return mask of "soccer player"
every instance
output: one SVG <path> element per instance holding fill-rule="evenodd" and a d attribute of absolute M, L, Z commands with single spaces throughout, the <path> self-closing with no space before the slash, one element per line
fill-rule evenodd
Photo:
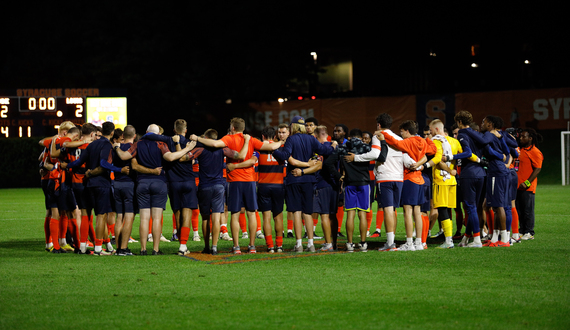
<path fill-rule="evenodd" d="M 442 156 L 450 157 L 454 154 L 462 152 L 460 142 L 453 138 L 445 135 L 443 123 L 436 119 L 429 124 L 434 143 L 436 147 L 437 151 L 434 157 L 424 165 L 428 168 L 432 168 L 433 186 L 433 208 L 438 210 L 438 220 L 440 220 L 444 232 L 445 242 L 438 248 L 453 248 L 454 245 L 452 237 L 453 233 L 453 225 L 450 219 L 448 209 L 456 207 L 456 189 L 457 183 L 455 177 L 456 172 L 454 163 L 450 162 L 442 163 Z"/>
<path fill-rule="evenodd" d="M 293 212 L 294 216 L 294 222 L 296 241 L 295 252 L 303 252 L 302 239 L 302 220 L 305 220 L 308 237 L 308 251 L 315 252 L 315 248 L 313 242 L 313 227 L 309 225 L 312 221 L 313 205 L 313 185 L 316 181 L 314 174 L 303 175 L 300 177 L 293 176 L 291 172 L 296 166 L 292 166 L 293 168 L 288 168 L 287 176 L 286 197 L 287 210 Z M 295 159 L 304 162 L 309 161 L 315 153 L 322 155 L 327 155 L 332 153 L 334 147 L 322 145 L 315 138 L 306 134 L 304 119 L 300 116 L 295 116 L 291 122 L 291 136 L 288 137 L 283 147 L 273 152 L 274 157 L 282 161 L 288 160 L 291 155 Z"/>
<path fill-rule="evenodd" d="M 537 148 L 538 143 L 542 142 L 542 136 L 537 133 L 533 128 L 525 128 L 520 134 L 520 139 L 519 143 L 520 149 L 518 173 L 518 188 L 516 202 L 516 206 L 519 217 L 520 229 L 520 233 L 523 233 L 522 240 L 530 240 L 534 239 L 534 233 L 535 219 L 534 214 L 535 196 L 537 184 L 537 177 L 541 170 L 542 164 L 544 158 L 542 152 Z"/>
<path fill-rule="evenodd" d="M 421 235 L 423 228 L 423 222 L 421 214 L 421 205 L 424 201 L 424 192 L 422 187 L 424 182 L 421 172 L 414 169 L 404 168 L 404 181 L 402 189 L 402 204 L 404 208 L 404 213 L 406 236 L 406 243 L 399 247 L 397 251 L 419 251 L 424 250 L 421 239 Z M 399 127 L 403 140 L 396 139 L 391 135 L 387 133 L 383 134 L 387 144 L 407 154 L 414 162 L 418 162 L 425 156 L 428 147 L 426 141 L 417 135 L 417 127 L 414 121 L 409 120 L 402 123 Z M 416 227 L 416 241 L 413 243 L 414 220 Z"/>
<path fill-rule="evenodd" d="M 277 252 L 283 252 L 282 241 L 283 243 L 283 208 L 285 195 L 284 194 L 283 176 L 284 162 L 278 162 L 269 151 L 260 151 L 258 163 L 258 203 L 259 211 L 262 212 L 263 220 L 263 229 L 268 250 L 269 253 L 274 253 L 275 249 L 272 236 L 271 219 L 272 214 L 275 224 Z M 275 129 L 270 126 L 266 126 L 261 133 L 263 142 L 272 143 L 275 136 Z"/>
<path fill-rule="evenodd" d="M 241 208 L 245 207 L 249 220 L 249 236 L 250 242 L 248 247 L 249 253 L 256 253 L 255 243 L 257 224 L 255 214 L 257 210 L 257 203 L 256 182 L 254 177 L 255 171 L 253 166 L 245 168 L 239 168 L 233 171 L 227 172 L 228 188 L 228 210 L 231 214 L 231 227 L 234 244 L 233 251 L 234 254 L 241 254 L 239 243 L 237 238 L 239 233 L 239 216 Z M 245 129 L 245 121 L 241 118 L 233 118 L 230 122 L 230 129 L 231 133 L 218 140 L 203 139 L 193 134 L 190 138 L 194 141 L 200 142 L 206 146 L 218 148 L 222 148 L 226 147 L 239 152 L 245 142 L 245 138 L 243 133 Z M 249 160 L 252 156 L 254 150 L 275 150 L 283 144 L 279 142 L 270 144 L 265 144 L 257 139 L 253 138 L 249 140 L 247 154 L 245 160 Z M 229 163 L 238 163 L 244 161 L 238 160 L 233 160 Z"/>
<path fill-rule="evenodd" d="M 223 172 L 224 162 L 224 157 L 237 160 L 242 160 L 245 158 L 249 143 L 250 135 L 244 135 L 244 143 L 240 152 L 235 151 L 228 148 L 217 148 L 207 147 L 201 143 L 197 143 L 196 147 L 189 153 L 180 159 L 181 163 L 197 159 L 200 163 L 199 175 L 200 183 L 198 187 L 198 195 L 199 207 L 203 223 L 203 233 L 205 245 L 204 253 L 218 254 L 217 244 L 220 235 L 220 223 L 222 214 L 224 210 L 225 193 Z M 188 255 L 188 250 L 186 244 L 182 244 L 182 236 L 186 237 L 186 241 L 190 230 L 188 226 L 183 226 L 181 230 L 181 244 L 179 250 L 179 255 Z M 204 134 L 204 139 L 216 140 L 218 136 L 217 130 L 209 129 Z M 212 246 L 211 249 L 209 243 L 210 231 L 210 221 L 212 229 Z"/>
<path fill-rule="evenodd" d="M 305 126 L 307 134 L 317 137 L 316 134 L 315 130 L 319 124 L 317 119 L 313 117 L 310 117 L 305 119 Z"/>
<path fill-rule="evenodd" d="M 284 143 L 290 134 L 289 127 L 286 123 L 278 124 L 277 137 L 277 141 L 281 141 Z M 294 238 L 293 231 L 293 213 L 288 211 L 287 212 L 287 238 Z M 283 174 L 284 186 L 286 186 L 286 177 L 288 161 L 286 160 L 284 163 L 284 170 Z M 286 190 L 284 194 L 286 195 Z M 286 196 L 285 198 L 286 201 Z"/>

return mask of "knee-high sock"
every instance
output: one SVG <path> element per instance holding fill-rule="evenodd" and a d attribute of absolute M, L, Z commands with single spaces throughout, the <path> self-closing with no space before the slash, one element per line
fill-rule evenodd
<path fill-rule="evenodd" d="M 79 226 L 78 227 L 78 222 L 82 220 L 75 219 L 71 219 L 70 224 L 71 222 L 72 232 L 71 230 L 73 237 L 73 242 L 76 249 L 79 249 L 80 247 L 80 230 L 78 230 Z"/>
<path fill-rule="evenodd" d="M 279 248 L 280 247 L 283 245 L 283 237 L 281 236 L 276 236 L 276 244 Z"/>
<path fill-rule="evenodd" d="M 505 213 L 506 227 L 506 231 L 511 231 L 512 220 L 513 220 L 511 208 L 505 207 L 504 209 Z"/>
<path fill-rule="evenodd" d="M 338 230 L 338 232 L 341 232 L 342 225 L 344 217 L 344 208 L 345 207 L 342 206 L 338 207 L 337 212 Z"/>
<path fill-rule="evenodd" d="M 490 209 L 489 208 L 486 212 L 487 221 L 488 233 L 490 234 L 493 232 L 494 228 L 494 212 Z"/>
<path fill-rule="evenodd" d="M 272 248 L 274 247 L 273 238 L 272 240 L 272 235 L 266 235 L 265 237 L 266 243 L 268 248 Z"/>
<path fill-rule="evenodd" d="M 61 239 L 65 239 L 67 234 L 68 224 L 69 226 L 69 220 L 66 214 L 62 214 L 60 218 L 59 225 L 59 238 Z"/>
<path fill-rule="evenodd" d="M 371 209 L 370 212 L 366 213 L 367 226 L 367 230 L 370 231 L 370 229 L 373 217 L 373 213 Z"/>
<path fill-rule="evenodd" d="M 380 232 L 383 224 L 384 218 L 384 211 L 379 209 L 377 212 L 376 219 L 376 230 Z"/>
<path fill-rule="evenodd" d="M 245 233 L 246 231 L 247 233 L 247 228 L 246 217 L 245 213 L 240 213 L 239 218 L 239 223 L 241 231 Z"/>
<path fill-rule="evenodd" d="M 93 216 L 91 215 L 89 216 L 88 217 L 88 223 L 89 237 L 90 237 L 92 242 L 94 243 L 96 238 L 95 231 L 93 225 Z"/>
<path fill-rule="evenodd" d="M 80 242 L 82 243 L 86 243 L 87 240 L 89 235 L 89 217 L 85 215 L 81 217 L 80 237 Z"/>
<path fill-rule="evenodd" d="M 50 218 L 50 222 L 49 226 L 50 230 L 50 234 L 54 249 L 60 249 L 59 240 L 59 229 L 60 223 L 59 225 L 59 220 L 52 218 Z"/>
<path fill-rule="evenodd" d="M 191 219 L 193 231 L 199 231 L 199 216 L 200 214 L 199 209 L 192 209 L 192 212 Z"/>
<path fill-rule="evenodd" d="M 421 239 L 422 243 L 426 243 L 429 230 L 429 225 L 430 219 L 429 221 L 429 216 L 425 215 L 422 215 L 422 228 Z"/>
<path fill-rule="evenodd" d="M 514 234 L 519 234 L 519 218 L 517 209 L 514 207 L 512 207 L 511 210 L 512 215 L 512 219 L 511 232 Z"/>
<path fill-rule="evenodd" d="M 180 244 L 186 244 L 189 238 L 190 230 L 190 228 L 188 227 L 181 227 L 180 231 L 180 235 L 179 240 L 180 238 Z"/>
<path fill-rule="evenodd" d="M 441 223 L 443 228 L 444 236 L 447 237 L 452 237 L 453 233 L 453 224 L 451 220 L 452 219 L 444 219 L 446 220 L 442 220 Z"/>
<path fill-rule="evenodd" d="M 256 231 L 261 231 L 261 221 L 260 217 L 259 212 L 255 212 L 256 217 L 257 225 Z"/>
<path fill-rule="evenodd" d="M 44 224 L 44 228 L 45 238 L 46 244 L 49 244 L 51 242 L 50 227 L 50 217 L 45 217 Z"/>

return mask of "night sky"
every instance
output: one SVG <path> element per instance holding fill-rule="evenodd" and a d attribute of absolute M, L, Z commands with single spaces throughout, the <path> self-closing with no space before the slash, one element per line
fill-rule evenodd
<path fill-rule="evenodd" d="M 287 93 L 287 82 L 293 79 L 306 79 L 311 68 L 310 51 L 316 51 L 322 54 L 349 54 L 354 66 L 354 96 L 374 96 L 416 94 L 400 77 L 409 74 L 414 67 L 425 68 L 430 50 L 438 53 L 438 62 L 428 92 L 448 93 L 489 90 L 567 87 L 566 78 L 570 72 L 567 56 L 570 47 L 562 8 L 545 8 L 499 4 L 485 6 L 476 4 L 430 7 L 425 1 L 420 5 L 308 5 L 302 1 L 276 2 L 237 2 L 197 5 L 195 1 L 177 2 L 138 1 L 60 2 L 41 2 L 37 3 L 21 2 L 3 7 L 0 16 L 3 40 L 0 55 L 0 89 L 33 88 L 73 88 L 126 89 L 129 99 L 129 121 L 136 126 L 148 126 L 149 120 L 164 117 L 168 123 L 177 118 L 201 118 L 201 104 L 223 103 L 227 98 L 236 103 L 271 101 Z M 472 44 L 480 44 L 480 60 L 486 67 L 479 76 L 469 77 L 470 48 Z M 528 56 L 533 62 L 532 74 L 521 73 L 520 64 Z"/>

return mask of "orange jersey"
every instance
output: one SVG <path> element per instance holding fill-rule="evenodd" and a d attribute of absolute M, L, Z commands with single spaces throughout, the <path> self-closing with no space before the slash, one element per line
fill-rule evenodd
<path fill-rule="evenodd" d="M 258 159 L 258 183 L 263 184 L 283 184 L 283 180 L 285 172 L 284 171 L 284 165 L 280 163 L 273 157 L 272 153 L 265 151 L 260 151 Z"/>
<path fill-rule="evenodd" d="M 192 169 L 195 174 L 199 173 L 199 164 L 196 160 L 192 166 Z M 199 184 L 199 177 L 197 174 L 195 177 L 195 183 L 197 187 Z"/>
<path fill-rule="evenodd" d="M 250 182 L 255 181 L 255 170 L 253 166 L 252 167 L 236 169 L 227 173 L 227 182 Z M 221 138 L 221 139 L 229 149 L 239 152 L 242 148 L 244 144 L 244 140 L 243 133 L 239 133 L 232 135 L 227 135 Z M 248 145 L 248 149 L 244 160 L 238 160 L 232 159 L 230 163 L 240 163 L 251 158 L 254 150 L 259 150 L 263 146 L 263 142 L 255 138 L 251 138 Z"/>
<path fill-rule="evenodd" d="M 426 141 L 422 138 L 418 136 L 412 136 L 408 138 L 402 140 L 398 140 L 388 134 L 384 134 L 387 145 L 388 144 L 395 147 L 403 152 L 407 153 L 413 160 L 417 162 L 422 159 L 428 150 L 428 145 Z M 420 185 L 424 184 L 424 182 L 421 171 L 411 170 L 405 167 L 404 172 L 404 180 L 408 180 Z"/>
<path fill-rule="evenodd" d="M 521 148 L 519 156 L 519 169 L 517 173 L 518 177 L 518 186 L 520 187 L 521 183 L 522 183 L 529 179 L 534 169 L 538 168 L 542 168 L 542 163 L 544 158 L 542 153 L 536 146 L 532 146 L 528 148 Z M 531 186 L 526 190 L 535 193 L 537 185 L 537 178 L 531 182 Z"/>
<path fill-rule="evenodd" d="M 67 173 L 71 175 L 72 181 L 71 179 L 72 184 L 83 184 L 86 169 L 86 165 L 84 162 L 79 168 L 75 168 L 71 173 Z M 82 153 L 89 144 L 86 143 L 76 148 L 67 149 L 67 156 L 68 164 L 78 159 Z"/>

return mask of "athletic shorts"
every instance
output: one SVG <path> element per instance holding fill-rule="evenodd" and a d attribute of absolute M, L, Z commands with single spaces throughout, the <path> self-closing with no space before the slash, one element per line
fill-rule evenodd
<path fill-rule="evenodd" d="M 482 191 L 484 186 L 485 176 L 480 178 L 464 178 L 466 179 L 461 178 L 459 179 L 460 183 L 459 187 L 460 187 L 462 197 L 463 197 L 462 201 L 464 201 L 472 205 L 481 205 L 482 199 Z"/>
<path fill-rule="evenodd" d="M 370 180 L 370 185 L 369 183 L 370 189 L 370 205 L 372 208 L 372 205 L 375 199 L 376 199 L 376 194 L 375 196 L 376 190 L 376 185 L 375 180 Z"/>
<path fill-rule="evenodd" d="M 258 211 L 263 212 L 267 211 L 271 211 L 274 217 L 282 213 L 283 212 L 283 208 L 285 196 L 285 189 L 283 185 L 279 184 L 258 184 L 257 190 L 258 204 Z"/>
<path fill-rule="evenodd" d="M 240 212 L 243 206 L 248 211 L 256 211 L 258 208 L 257 202 L 256 183 L 255 181 L 250 181 L 248 182 L 228 182 L 227 197 L 227 203 L 228 211 L 232 213 Z"/>
<path fill-rule="evenodd" d="M 203 187 L 199 187 L 198 192 L 198 198 L 200 213 L 202 215 L 202 219 L 208 219 L 211 213 L 223 213 L 224 211 L 225 190 L 223 184 L 218 184 L 201 188 Z"/>
<path fill-rule="evenodd" d="M 402 191 L 403 186 L 403 182 L 397 181 L 388 181 L 384 182 L 378 182 L 378 192 L 377 196 L 378 206 L 383 208 L 388 207 L 392 207 L 395 209 L 400 207 L 400 202 Z"/>
<path fill-rule="evenodd" d="M 433 203 L 434 208 L 446 207 L 449 208 L 456 208 L 456 189 L 457 191 L 456 185 L 441 185 L 433 184 Z"/>
<path fill-rule="evenodd" d="M 370 185 L 364 185 L 362 186 L 345 186 L 345 210 L 359 210 L 369 212 L 370 210 Z"/>
<path fill-rule="evenodd" d="M 285 187 L 286 191 L 286 196 L 287 212 L 293 212 L 302 211 L 302 213 L 309 214 L 313 214 L 313 206 L 314 184 L 309 182 L 310 183 L 302 183 L 290 184 Z"/>
<path fill-rule="evenodd" d="M 122 182 L 114 181 L 114 189 L 113 193 L 115 202 L 115 209 L 118 214 L 130 213 L 134 213 L 134 193 L 135 195 L 134 186 L 135 188 L 134 182 Z"/>
<path fill-rule="evenodd" d="M 319 214 L 335 214 L 337 211 L 337 203 L 338 193 L 330 187 L 326 187 L 319 189 L 315 190 L 313 200 L 313 212 Z"/>
<path fill-rule="evenodd" d="M 424 183 L 422 186 L 423 193 L 424 199 L 424 203 L 421 204 L 421 212 L 429 212 L 431 208 L 431 204 L 430 202 L 432 198 L 432 186 L 430 178 L 426 175 L 422 173 L 422 175 L 424 179 Z"/>
<path fill-rule="evenodd" d="M 487 205 L 491 207 L 505 207 L 507 204 L 509 189 L 509 174 L 504 176 L 498 176 L 494 177 L 490 176 L 487 176 L 487 189 L 486 193 Z"/>
<path fill-rule="evenodd" d="M 167 188 L 167 184 L 163 180 L 155 179 L 145 179 L 138 182 L 136 189 L 136 197 L 139 209 L 160 208 L 165 209 L 166 204 L 168 197 Z"/>
<path fill-rule="evenodd" d="M 75 197 L 77 205 L 79 209 L 91 210 L 93 208 L 91 204 L 89 203 L 91 202 L 88 191 L 82 184 L 74 184 L 72 187 Z"/>
<path fill-rule="evenodd" d="M 194 209 L 198 208 L 197 188 L 194 180 L 190 180 L 181 182 L 169 182 L 168 187 L 168 194 L 170 201 L 170 205 L 172 209 L 176 211 L 184 208 L 189 209 Z"/>
<path fill-rule="evenodd" d="M 517 193 L 518 187 L 518 177 L 517 173 L 514 169 L 510 169 L 509 173 L 510 177 L 509 188 L 509 200 L 507 201 L 509 205 L 509 209 L 511 206 L 511 201 L 516 200 Z"/>
<path fill-rule="evenodd" d="M 422 205 L 424 202 L 424 190 L 423 185 L 420 185 L 406 179 L 403 184 L 401 202 L 402 205 L 412 205 L 410 206 Z"/>
<path fill-rule="evenodd" d="M 90 197 L 90 203 L 93 207 L 95 215 L 107 214 L 106 213 L 112 212 L 112 208 L 111 203 L 112 203 L 111 186 L 100 187 L 96 186 L 94 187 L 88 187 L 88 193 Z"/>

